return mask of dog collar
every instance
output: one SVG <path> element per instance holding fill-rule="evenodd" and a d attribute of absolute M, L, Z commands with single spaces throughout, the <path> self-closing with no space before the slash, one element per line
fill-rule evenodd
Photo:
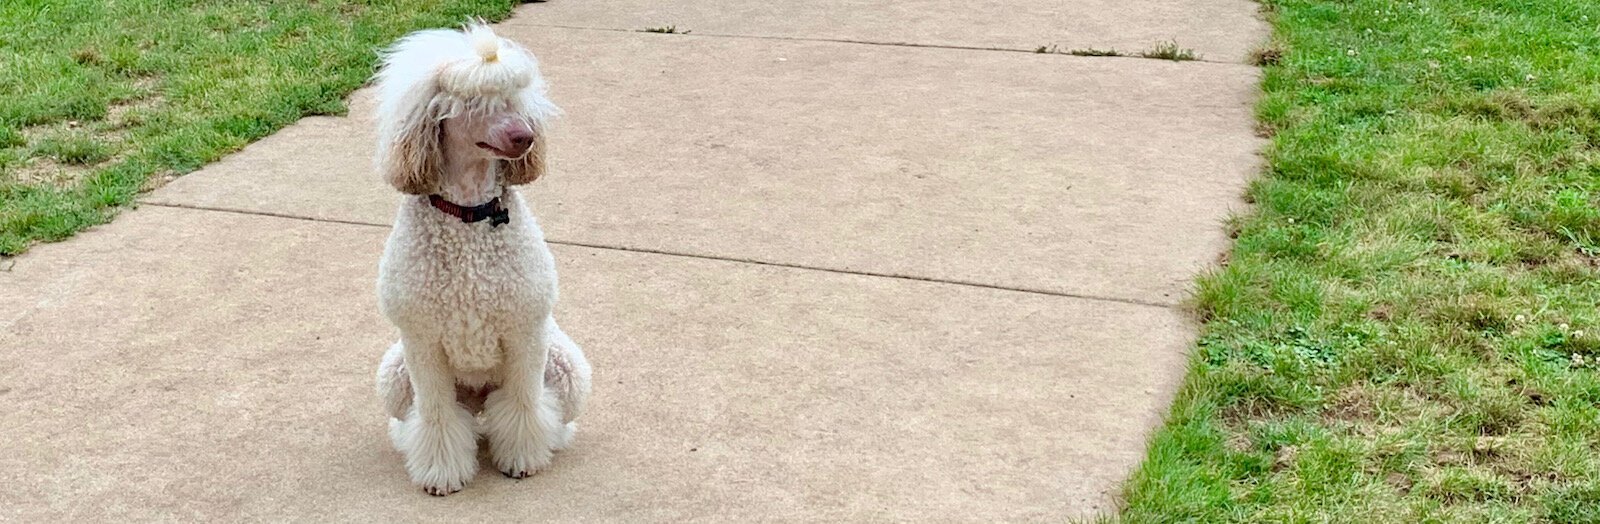
<path fill-rule="evenodd" d="M 450 202 L 441 196 L 434 193 L 428 197 L 429 203 L 436 209 L 459 219 L 465 223 L 473 223 L 488 219 L 492 227 L 497 227 L 502 224 L 509 223 L 509 214 L 502 204 L 501 199 L 497 197 L 484 204 L 476 206 L 463 206 Z"/>

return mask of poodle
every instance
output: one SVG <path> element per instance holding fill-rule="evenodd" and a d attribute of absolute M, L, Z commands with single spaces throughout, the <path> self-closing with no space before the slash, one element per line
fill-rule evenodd
<path fill-rule="evenodd" d="M 424 30 L 407 35 L 386 52 L 376 79 L 379 94 L 376 165 L 383 179 L 405 194 L 379 265 L 378 293 L 381 312 L 399 329 L 400 339 L 384 354 L 377 372 L 377 389 L 391 418 L 389 433 L 414 483 L 433 496 L 458 492 L 477 472 L 479 435 L 486 437 L 494 466 L 510 478 L 524 478 L 549 465 L 553 452 L 569 446 L 590 387 L 591 368 L 580 348 L 557 325 L 551 314 L 558 296 L 554 259 L 526 202 L 511 186 L 531 183 L 545 173 L 545 129 L 558 110 L 548 99 L 534 55 L 477 21 L 459 30 Z"/>

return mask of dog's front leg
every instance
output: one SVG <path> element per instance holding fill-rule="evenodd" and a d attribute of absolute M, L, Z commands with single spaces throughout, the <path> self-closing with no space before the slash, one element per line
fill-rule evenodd
<path fill-rule="evenodd" d="M 484 431 L 489 441 L 495 465 L 505 475 L 512 478 L 526 478 L 551 463 L 552 454 L 550 438 L 561 425 L 554 399 L 545 394 L 543 380 L 549 341 L 541 321 L 528 333 L 502 340 L 505 357 L 503 382 L 487 397 L 484 408 Z"/>
<path fill-rule="evenodd" d="M 402 333 L 406 365 L 415 395 L 410 413 L 396 428 L 395 441 L 405 455 L 407 468 L 413 482 L 431 495 L 442 496 L 459 491 L 477 472 L 477 436 L 474 430 L 474 417 L 456 402 L 455 377 L 437 340 Z"/>

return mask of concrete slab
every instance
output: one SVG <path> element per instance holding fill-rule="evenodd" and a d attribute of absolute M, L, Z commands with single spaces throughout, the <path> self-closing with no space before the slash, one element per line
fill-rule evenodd
<path fill-rule="evenodd" d="M 385 228 L 146 206 L 66 243 L 38 245 L 0 276 L 0 480 L 0 520 L 24 522 L 152 520 L 383 521 L 445 519 L 470 522 L 513 516 L 555 521 L 804 520 L 938 520 L 982 514 L 984 520 L 1054 519 L 1106 508 L 1122 474 L 1140 459 L 1144 440 L 1180 378 L 1187 331 L 1170 309 L 943 284 L 587 248 L 557 247 L 563 287 L 562 324 L 585 346 L 596 367 L 596 393 L 575 450 L 559 455 L 552 470 L 520 483 L 486 471 L 466 491 L 441 500 L 408 486 L 398 455 L 388 448 L 370 374 L 392 332 L 375 311 L 373 281 Z"/>
<path fill-rule="evenodd" d="M 568 111 L 552 135 L 553 173 L 531 192 L 553 238 L 579 243 L 964 282 L 1162 304 L 1177 303 L 1194 274 L 1227 245 L 1221 225 L 1257 164 L 1251 107 L 1258 72 L 1244 66 L 970 51 L 554 29 L 512 24 L 502 31 L 540 52 L 556 101 Z M 310 118 L 150 195 L 146 201 L 382 224 L 390 222 L 395 195 L 370 173 L 370 106 L 358 95 L 351 118 Z"/>
<path fill-rule="evenodd" d="M 717 34 L 1012 49 L 1031 51 L 1042 45 L 1057 45 L 1063 51 L 1090 47 L 1136 53 L 1168 40 L 1195 50 L 1205 59 L 1241 63 L 1257 43 L 1265 41 L 1266 28 L 1258 14 L 1259 4 L 1248 0 L 839 0 L 804 2 L 775 2 L 756 0 L 649 0 L 557 1 L 530 4 L 521 8 L 510 25 L 560 25 L 635 30 L 673 25 L 696 34 Z"/>

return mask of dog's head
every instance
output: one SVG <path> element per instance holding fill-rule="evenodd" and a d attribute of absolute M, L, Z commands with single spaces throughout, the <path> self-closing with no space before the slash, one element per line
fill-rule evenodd
<path fill-rule="evenodd" d="M 445 151 L 454 155 L 479 155 L 500 163 L 505 182 L 512 185 L 530 183 L 545 172 L 545 126 L 558 110 L 545 96 L 545 85 L 534 56 L 524 48 L 498 36 L 482 23 L 471 23 L 462 30 L 424 30 L 405 36 L 386 52 L 376 78 L 379 100 L 377 120 L 378 144 L 375 163 L 382 177 L 400 191 L 412 194 L 429 194 L 438 192 Z"/>

